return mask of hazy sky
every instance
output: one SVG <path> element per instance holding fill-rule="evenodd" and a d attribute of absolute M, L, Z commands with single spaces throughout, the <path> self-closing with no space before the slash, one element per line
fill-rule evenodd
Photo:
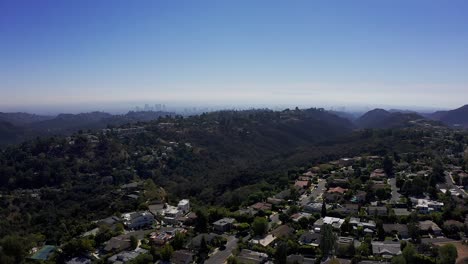
<path fill-rule="evenodd" d="M 91 1 L 0 0 L 0 110 L 33 106 L 94 105 L 134 101 L 149 102 L 275 104 L 359 104 L 446 107 L 458 107 L 468 102 L 468 1 L 374 1 L 279 1 L 269 0 L 201 1 L 154 0 L 146 1 Z"/>

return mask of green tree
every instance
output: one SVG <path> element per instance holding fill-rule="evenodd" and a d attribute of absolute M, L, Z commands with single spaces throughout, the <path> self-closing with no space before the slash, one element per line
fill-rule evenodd
<path fill-rule="evenodd" d="M 336 240 L 336 236 L 333 231 L 333 227 L 331 225 L 325 224 L 324 224 L 321 229 L 321 235 L 322 233 L 320 244 L 320 248 L 325 257 L 331 254 L 334 248 Z"/>
<path fill-rule="evenodd" d="M 327 214 L 326 204 L 324 200 L 322 203 L 321 214 L 322 217 L 325 217 Z"/>
<path fill-rule="evenodd" d="M 309 219 L 307 217 L 303 217 L 299 219 L 298 222 L 298 223 L 302 229 L 307 229 L 309 225 Z"/>
<path fill-rule="evenodd" d="M 25 246 L 24 242 L 20 237 L 16 236 L 7 236 L 1 240 L 1 247 L 4 254 L 4 258 L 6 258 L 10 257 L 14 259 L 16 263 L 21 263 L 26 255 L 27 253 L 27 249 Z"/>
<path fill-rule="evenodd" d="M 414 263 L 415 261 L 415 257 L 417 253 L 415 248 L 412 243 L 407 243 L 405 247 L 402 252 L 402 254 L 407 264 L 408 263 Z"/>
<path fill-rule="evenodd" d="M 404 257 L 400 255 L 401 256 L 397 256 L 393 258 L 392 259 L 391 264 L 405 264 L 407 263 Z"/>
<path fill-rule="evenodd" d="M 360 246 L 358 247 L 357 252 L 359 255 L 363 256 L 367 256 L 371 255 L 371 246 L 370 244 L 366 242 L 362 242 Z"/>
<path fill-rule="evenodd" d="M 434 182 L 444 182 L 445 180 L 444 169 L 442 161 L 438 158 L 433 162 L 432 166 L 431 183 L 435 185 Z"/>
<path fill-rule="evenodd" d="M 268 230 L 268 222 L 266 218 L 262 217 L 256 217 L 253 222 L 252 225 L 252 229 L 255 236 L 262 236 L 266 234 Z"/>
<path fill-rule="evenodd" d="M 386 174 L 390 176 L 393 176 L 394 172 L 394 168 L 393 161 L 387 156 L 385 156 L 383 162 L 383 168 Z"/>
<path fill-rule="evenodd" d="M 441 246 L 438 251 L 439 256 L 438 256 L 437 260 L 437 264 L 454 264 L 458 256 L 457 250 L 455 246 L 452 244 L 448 244 Z"/>
<path fill-rule="evenodd" d="M 195 227 L 195 231 L 200 233 L 204 233 L 207 231 L 208 225 L 208 218 L 207 213 L 203 210 L 197 210 L 196 213 Z"/>
<path fill-rule="evenodd" d="M 376 224 L 377 234 L 377 235 L 380 240 L 384 240 L 385 238 L 385 230 L 383 228 L 383 221 L 381 220 L 377 220 Z"/>
<path fill-rule="evenodd" d="M 133 236 L 130 236 L 130 239 L 131 249 L 136 249 L 138 246 L 138 240 L 135 236 L 131 235 Z"/>
<path fill-rule="evenodd" d="M 202 236 L 200 243 L 200 247 L 199 252 L 202 254 L 207 254 L 209 251 L 208 245 L 206 241 L 205 236 Z"/>
<path fill-rule="evenodd" d="M 250 228 L 250 224 L 244 222 L 242 223 L 241 223 L 237 225 L 237 229 L 240 231 L 245 231 L 249 229 Z"/>
<path fill-rule="evenodd" d="M 173 241 L 171 243 L 172 247 L 176 250 L 182 249 L 184 247 L 185 239 L 185 235 L 183 233 L 179 232 L 177 232 L 174 237 Z"/>
<path fill-rule="evenodd" d="M 234 256 L 230 256 L 227 260 L 227 264 L 239 264 L 239 262 Z"/>
<path fill-rule="evenodd" d="M 287 256 L 288 252 L 288 246 L 286 242 L 282 241 L 277 245 L 275 253 L 275 263 L 277 263 L 281 264 L 286 263 Z"/>
<path fill-rule="evenodd" d="M 168 243 L 166 243 L 164 247 L 161 250 L 161 259 L 165 261 L 170 261 L 172 255 L 174 251 L 174 250 L 170 244 Z"/>
<path fill-rule="evenodd" d="M 419 241 L 420 239 L 420 230 L 417 222 L 413 222 L 413 221 L 407 224 L 409 236 L 415 241 Z"/>
<path fill-rule="evenodd" d="M 121 223 L 117 223 L 115 226 L 115 231 L 120 234 L 122 234 L 124 231 L 124 225 Z"/>

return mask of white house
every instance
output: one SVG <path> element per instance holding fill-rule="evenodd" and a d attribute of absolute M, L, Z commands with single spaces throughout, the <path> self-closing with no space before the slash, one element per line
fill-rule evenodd
<path fill-rule="evenodd" d="M 152 225 L 155 221 L 154 216 L 149 212 L 145 211 L 143 212 L 136 212 L 126 213 L 122 215 L 122 219 L 124 220 L 124 224 L 127 228 L 132 229 L 139 229 L 143 227 Z"/>
<path fill-rule="evenodd" d="M 190 203 L 188 199 L 182 199 L 184 200 L 180 200 L 178 204 L 177 208 L 183 212 L 184 214 L 188 214 L 186 213 L 190 212 Z"/>
<path fill-rule="evenodd" d="M 330 225 L 335 229 L 340 229 L 342 224 L 346 221 L 343 219 L 332 217 L 327 217 L 329 216 L 322 218 L 321 218 L 317 220 L 314 224 L 314 231 L 316 232 L 320 232 L 321 229 L 324 224 Z"/>
<path fill-rule="evenodd" d="M 444 204 L 444 203 L 436 201 L 434 201 L 426 199 L 416 199 L 412 201 L 415 205 L 415 209 L 420 213 L 426 214 L 435 211 L 440 211 L 442 208 Z"/>
<path fill-rule="evenodd" d="M 177 218 L 181 216 L 182 216 L 183 212 L 176 207 L 175 206 L 167 205 L 166 209 L 164 211 L 164 222 L 171 224 L 176 224 L 177 222 Z"/>

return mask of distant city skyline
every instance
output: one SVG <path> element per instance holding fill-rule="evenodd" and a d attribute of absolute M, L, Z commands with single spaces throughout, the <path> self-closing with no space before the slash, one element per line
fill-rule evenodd
<path fill-rule="evenodd" d="M 10 1 L 0 2 L 0 107 L 0 111 L 20 111 L 45 113 L 130 110 L 131 105 L 163 103 L 177 107 L 214 106 L 255 107 L 261 106 L 342 107 L 371 107 L 422 109 L 453 109 L 468 103 L 468 3 L 464 1 L 373 1 L 369 0 L 345 1 L 230 1 L 76 1 Z"/>

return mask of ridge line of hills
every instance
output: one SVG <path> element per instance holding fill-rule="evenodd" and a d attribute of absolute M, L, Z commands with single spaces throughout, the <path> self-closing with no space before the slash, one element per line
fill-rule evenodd
<path fill-rule="evenodd" d="M 60 114 L 56 116 L 44 116 L 19 112 L 15 113 L 0 113 L 0 145 L 4 145 L 20 143 L 26 140 L 39 136 L 69 135 L 80 130 L 91 130 L 102 129 L 111 126 L 119 126 L 130 123 L 145 122 L 158 119 L 159 117 L 174 116 L 174 112 L 165 112 L 161 111 L 155 112 L 135 112 L 131 111 L 126 114 L 120 115 L 114 115 L 103 112 L 96 111 L 87 113 L 73 114 Z"/>
<path fill-rule="evenodd" d="M 39 136 L 69 135 L 80 130 L 94 130 L 109 127 L 121 126 L 127 124 L 156 120 L 161 117 L 170 116 L 177 116 L 172 112 L 137 112 L 131 111 L 126 114 L 120 115 L 114 115 L 103 112 L 96 111 L 87 113 L 73 114 L 60 114 L 56 116 L 45 116 L 18 112 L 16 113 L 4 113 L 0 112 L 0 145 L 7 145 L 20 143 L 26 140 Z M 380 129 L 404 127 L 409 125 L 413 121 L 419 120 L 434 121 L 448 126 L 468 128 L 468 104 L 456 109 L 447 111 L 439 111 L 427 114 L 421 114 L 416 112 L 397 110 L 393 109 L 387 110 L 377 108 L 367 112 L 357 118 L 353 117 L 350 113 L 342 112 L 326 111 L 329 115 L 324 120 L 332 121 L 331 115 L 341 118 L 333 120 L 335 124 L 340 123 L 345 127 L 356 129 Z M 346 124 L 345 120 L 350 121 L 350 124 Z"/>

